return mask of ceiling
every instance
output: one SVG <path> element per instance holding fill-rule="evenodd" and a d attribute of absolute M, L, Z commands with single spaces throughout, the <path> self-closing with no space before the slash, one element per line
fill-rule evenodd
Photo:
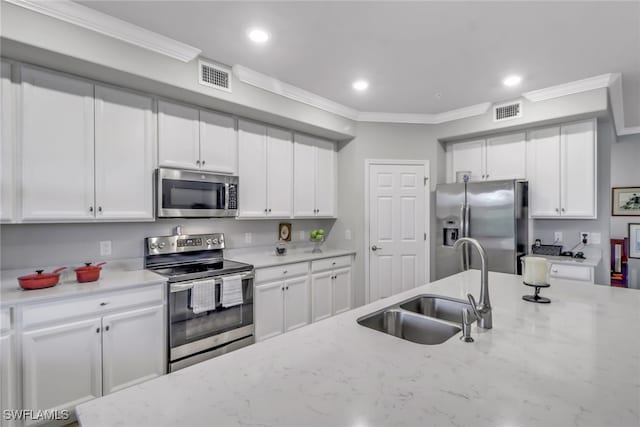
<path fill-rule="evenodd" d="M 524 92 L 610 72 L 622 72 L 626 126 L 640 126 L 640 2 L 338 2 L 334 1 L 314 2 L 121 1 L 81 1 L 82 4 L 201 49 L 204 56 L 228 65 L 242 65 L 361 111 L 404 113 L 438 113 L 479 103 L 512 99 Z M 258 46 L 247 39 L 246 30 L 256 25 L 272 33 L 266 45 Z M 523 76 L 522 85 L 508 89 L 501 82 L 509 73 Z M 361 94 L 350 87 L 358 77 L 370 81 L 370 88 Z"/>

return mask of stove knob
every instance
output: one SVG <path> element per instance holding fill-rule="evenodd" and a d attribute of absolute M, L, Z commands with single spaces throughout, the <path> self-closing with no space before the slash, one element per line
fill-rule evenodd
<path fill-rule="evenodd" d="M 165 242 L 161 242 L 158 244 L 158 248 L 161 249 L 163 249 L 166 245 L 166 243 Z"/>
<path fill-rule="evenodd" d="M 218 244 L 218 240 L 216 237 L 214 240 L 213 238 L 213 242 L 214 246 L 216 244 Z"/>
<path fill-rule="evenodd" d="M 206 242 L 207 245 L 211 245 L 212 241 L 211 239 L 207 239 Z"/>
<path fill-rule="evenodd" d="M 150 245 L 150 249 L 155 250 L 157 247 L 158 246 L 154 243 L 151 243 Z"/>

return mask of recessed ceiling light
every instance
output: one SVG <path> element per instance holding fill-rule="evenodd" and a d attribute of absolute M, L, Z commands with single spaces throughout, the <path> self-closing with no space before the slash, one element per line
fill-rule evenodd
<path fill-rule="evenodd" d="M 369 84 L 366 80 L 356 80 L 352 85 L 352 86 L 355 90 L 362 91 L 366 90 L 368 88 Z"/>
<path fill-rule="evenodd" d="M 522 79 L 520 76 L 516 75 L 513 75 L 509 76 L 503 80 L 503 84 L 510 87 L 515 86 L 521 83 Z"/>
<path fill-rule="evenodd" d="M 257 28 L 256 28 L 249 30 L 248 35 L 248 36 L 253 42 L 258 43 L 264 43 L 268 41 L 270 37 L 269 33 L 264 30 Z"/>

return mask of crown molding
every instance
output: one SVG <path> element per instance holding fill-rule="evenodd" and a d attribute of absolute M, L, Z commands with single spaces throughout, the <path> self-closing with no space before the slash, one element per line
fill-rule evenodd
<path fill-rule="evenodd" d="M 435 114 L 405 113 L 364 112 L 360 112 L 356 119 L 361 122 L 378 122 L 393 123 L 416 124 L 438 124 L 450 121 L 481 115 L 487 112 L 491 106 L 489 102 Z"/>
<path fill-rule="evenodd" d="M 614 74 L 609 73 L 565 83 L 537 90 L 526 92 L 521 95 L 531 102 L 537 102 L 574 94 L 602 88 L 607 88 L 611 82 Z"/>
<path fill-rule="evenodd" d="M 25 0 L 3 0 L 9 3 L 50 17 L 76 25 L 164 55 L 188 63 L 200 54 L 201 50 L 186 44 L 106 14 L 74 2 L 67 0 L 47 1 Z"/>
<path fill-rule="evenodd" d="M 232 68 L 234 75 L 241 81 L 245 83 L 259 88 L 323 110 L 353 120 L 357 120 L 358 115 L 358 111 L 313 93 L 289 84 L 241 65 L 234 65 Z"/>

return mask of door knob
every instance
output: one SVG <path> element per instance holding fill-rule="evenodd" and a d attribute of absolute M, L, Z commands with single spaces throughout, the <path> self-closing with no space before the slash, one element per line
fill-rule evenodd
<path fill-rule="evenodd" d="M 380 247 L 375 246 L 377 245 L 373 245 L 371 248 L 372 251 L 375 251 L 383 249 Z"/>

